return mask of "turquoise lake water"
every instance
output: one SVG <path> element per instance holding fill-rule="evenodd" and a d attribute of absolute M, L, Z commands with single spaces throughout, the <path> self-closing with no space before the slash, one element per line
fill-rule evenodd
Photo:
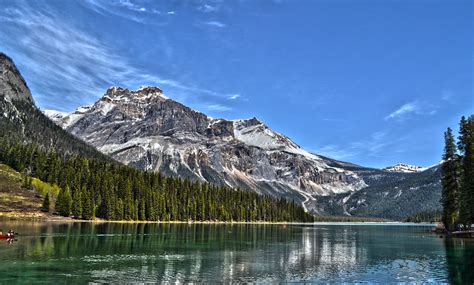
<path fill-rule="evenodd" d="M 20 235 L 12 244 L 0 239 L 0 254 L 2 261 L 0 268 L 0 284 L 13 283 L 48 283 L 81 284 L 89 282 L 153 282 L 168 281 L 191 282 L 349 282 L 446 282 L 472 284 L 474 280 L 474 240 L 446 239 L 427 232 L 433 226 L 394 225 L 380 224 L 372 225 L 350 224 L 280 225 L 206 225 L 170 224 L 66 223 L 12 222 L 0 221 L 0 229 L 15 228 Z"/>

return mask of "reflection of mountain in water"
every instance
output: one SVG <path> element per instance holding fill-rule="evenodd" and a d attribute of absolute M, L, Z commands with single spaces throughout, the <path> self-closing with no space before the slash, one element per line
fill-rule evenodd
<path fill-rule="evenodd" d="M 9 280 L 27 281 L 33 276 L 46 282 L 61 279 L 73 283 L 123 281 L 137 282 L 182 281 L 208 282 L 213 281 L 289 281 L 293 280 L 324 281 L 346 281 L 398 282 L 418 280 L 447 281 L 448 268 L 451 280 L 461 280 L 462 266 L 472 265 L 472 248 L 457 243 L 447 244 L 448 262 L 447 267 L 443 240 L 429 234 L 422 234 L 422 229 L 414 227 L 321 225 L 317 226 L 245 225 L 125 224 L 112 223 L 102 224 L 80 223 L 60 224 L 20 223 L 14 227 L 22 234 L 21 239 L 7 250 L 0 245 L 0 253 L 6 259 L 17 261 L 0 267 L 0 276 Z M 459 262 L 471 258 L 468 263 Z"/>

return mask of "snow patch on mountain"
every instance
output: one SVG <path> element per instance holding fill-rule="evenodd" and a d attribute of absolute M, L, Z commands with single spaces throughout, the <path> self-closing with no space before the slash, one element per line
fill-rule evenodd
<path fill-rule="evenodd" d="M 300 148 L 300 146 L 296 144 L 287 137 L 270 129 L 262 122 L 255 118 L 250 119 L 234 120 L 233 122 L 235 138 L 240 141 L 248 145 L 258 147 L 267 150 L 277 150 L 304 156 L 310 159 L 321 160 L 321 158 Z"/>
<path fill-rule="evenodd" d="M 413 173 L 421 172 L 426 170 L 428 168 L 420 167 L 422 166 L 417 166 L 401 163 L 395 165 L 383 168 L 383 170 L 391 172 Z"/>
<path fill-rule="evenodd" d="M 54 120 L 62 119 L 63 118 L 69 115 L 71 113 L 59 111 L 54 110 L 50 110 L 46 109 L 47 110 L 43 110 L 43 113 L 48 117 Z"/>

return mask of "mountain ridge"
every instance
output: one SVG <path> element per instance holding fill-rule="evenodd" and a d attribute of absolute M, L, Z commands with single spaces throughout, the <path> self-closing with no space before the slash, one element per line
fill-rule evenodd
<path fill-rule="evenodd" d="M 313 195 L 325 195 L 358 190 L 366 186 L 357 174 L 335 167 L 328 166 L 326 162 L 318 156 L 304 150 L 286 136 L 274 131 L 257 118 L 235 120 L 215 119 L 164 96 L 160 88 L 147 87 L 134 90 L 112 86 L 91 107 L 81 108 L 65 116 L 50 116 L 56 123 L 101 151 L 124 163 L 141 169 L 157 171 L 173 176 L 178 176 L 235 187 L 249 189 L 259 193 L 299 200 L 303 204 L 307 203 L 309 209 Z M 49 115 L 55 113 L 48 110 Z"/>
<path fill-rule="evenodd" d="M 168 175 L 201 180 L 228 186 L 244 188 L 264 194 L 296 200 L 307 210 L 322 215 L 334 213 L 348 215 L 358 215 L 360 210 L 353 207 L 342 211 L 352 202 L 351 197 L 360 191 L 377 184 L 373 178 L 380 176 L 389 181 L 394 180 L 401 182 L 408 176 L 400 176 L 398 172 L 392 172 L 359 166 L 351 163 L 337 161 L 317 154 L 311 153 L 303 149 L 286 136 L 270 129 L 266 124 L 256 118 L 233 120 L 215 119 L 164 96 L 162 90 L 157 87 L 145 87 L 134 90 L 118 87 L 111 87 L 92 105 L 80 108 L 68 114 L 50 115 L 51 119 L 73 134 L 96 146 L 99 150 L 126 164 L 146 170 L 159 171 Z M 329 207 L 321 204 L 321 200 L 338 206 Z M 338 203 L 330 198 L 344 196 Z M 402 191 L 401 196 L 414 194 Z"/>

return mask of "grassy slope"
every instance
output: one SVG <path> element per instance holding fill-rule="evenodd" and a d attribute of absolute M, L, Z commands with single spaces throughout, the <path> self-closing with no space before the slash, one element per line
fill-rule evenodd
<path fill-rule="evenodd" d="M 8 166 L 0 164 L 0 218 L 27 219 L 48 219 L 52 215 L 41 212 L 42 200 L 41 196 L 37 190 L 22 188 L 22 179 L 21 174 L 17 172 Z M 33 183 L 43 185 L 47 183 L 45 183 L 38 180 Z"/>

